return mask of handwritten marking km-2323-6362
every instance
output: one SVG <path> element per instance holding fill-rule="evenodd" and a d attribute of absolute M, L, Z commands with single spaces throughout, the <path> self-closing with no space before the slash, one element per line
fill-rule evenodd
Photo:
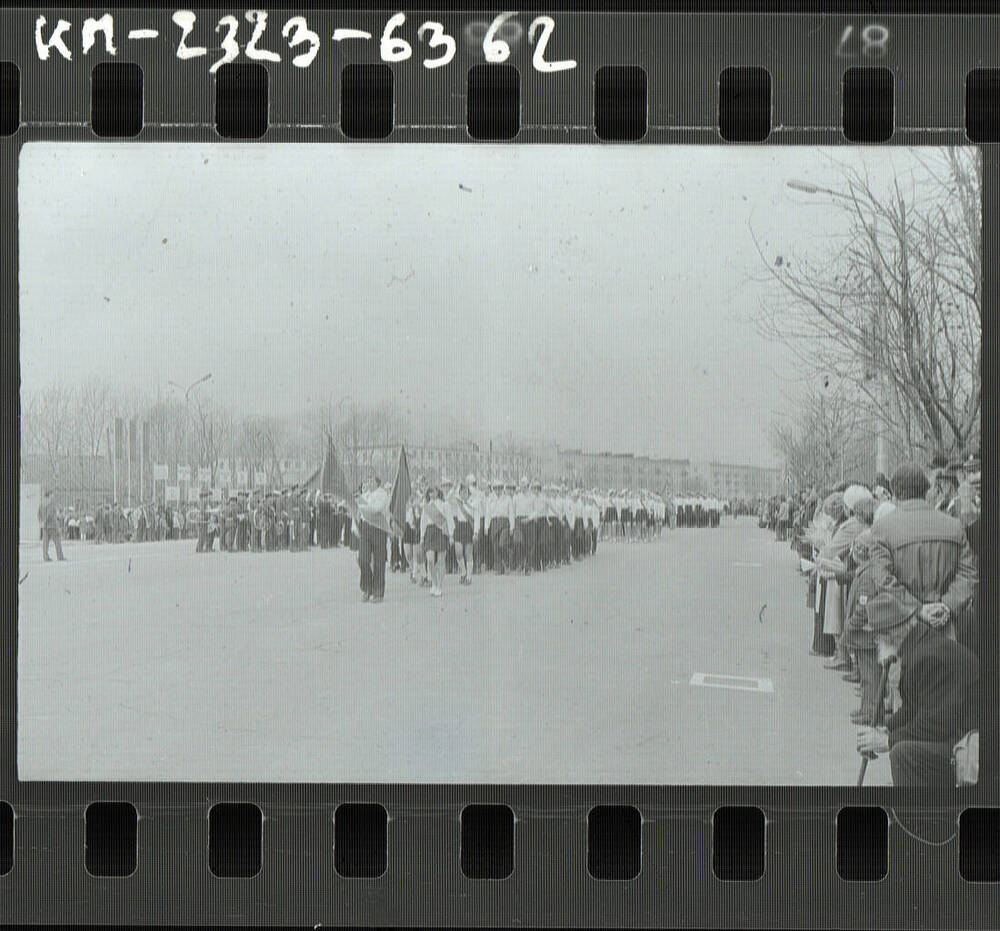
<path fill-rule="evenodd" d="M 278 52 L 264 47 L 269 12 L 259 9 L 245 11 L 245 18 L 252 28 L 249 38 L 240 36 L 241 21 L 232 14 L 223 15 L 214 26 L 214 33 L 222 36 L 218 45 L 212 45 L 210 50 L 224 53 L 207 69 L 213 74 L 223 65 L 235 61 L 242 54 L 250 61 L 279 63 L 283 60 Z M 501 63 L 509 59 L 513 48 L 525 34 L 515 12 L 501 12 L 489 24 L 477 22 L 467 24 L 463 34 L 468 46 L 480 46 L 486 63 Z M 281 27 L 280 34 L 289 50 L 302 49 L 291 60 L 294 67 L 307 68 L 314 62 L 323 43 L 320 34 L 310 27 L 305 15 L 293 15 Z M 540 15 L 532 19 L 527 29 L 527 41 L 533 46 L 532 65 L 538 72 L 549 73 L 573 69 L 577 64 L 574 59 L 547 60 L 546 51 L 555 31 L 555 22 L 550 16 Z M 190 10 L 176 10 L 170 18 L 177 30 L 175 56 L 182 61 L 208 56 L 210 49 L 205 32 L 199 29 L 197 14 Z M 424 68 L 433 69 L 448 65 L 454 58 L 458 49 L 455 37 L 445 32 L 444 24 L 427 19 L 415 31 L 415 40 L 440 53 L 422 60 Z M 40 60 L 49 60 L 54 52 L 67 61 L 72 60 L 73 51 L 67 42 L 74 24 L 61 18 L 46 33 L 47 17 L 40 14 L 35 21 L 35 45 Z M 414 56 L 413 40 L 408 40 L 399 33 L 407 21 L 406 13 L 399 12 L 388 18 L 378 39 L 380 60 L 389 63 L 402 62 Z M 114 16 L 106 13 L 99 17 L 87 17 L 82 24 L 80 50 L 84 56 L 94 47 L 99 32 L 103 36 L 104 52 L 116 57 Z M 367 30 L 346 26 L 336 28 L 330 38 L 335 43 L 351 40 L 373 41 L 373 34 Z M 127 33 L 127 41 L 158 40 L 161 30 L 153 28 L 130 28 Z M 479 41 L 479 32 L 484 26 L 486 30 Z"/>

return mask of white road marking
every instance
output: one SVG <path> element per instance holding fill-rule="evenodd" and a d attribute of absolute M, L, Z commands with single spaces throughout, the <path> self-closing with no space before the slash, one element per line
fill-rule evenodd
<path fill-rule="evenodd" d="M 774 690 L 772 681 L 767 678 L 749 677 L 701 673 L 696 671 L 691 678 L 688 685 L 715 688 L 722 688 L 772 693 Z"/>

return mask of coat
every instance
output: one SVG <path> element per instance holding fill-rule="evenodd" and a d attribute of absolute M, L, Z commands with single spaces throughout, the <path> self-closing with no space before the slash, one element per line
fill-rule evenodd
<path fill-rule="evenodd" d="M 923 623 L 917 623 L 899 647 L 900 678 L 899 687 L 901 706 L 885 720 L 890 747 L 903 740 L 954 743 L 970 730 L 978 727 L 978 696 L 979 664 L 974 653 Z"/>
<path fill-rule="evenodd" d="M 844 625 L 847 588 L 844 583 L 849 581 L 849 577 L 839 573 L 837 578 L 827 580 L 823 633 L 838 636 L 842 633 Z M 855 538 L 866 527 L 856 517 L 850 517 L 837 526 L 830 541 L 821 548 L 818 558 L 835 559 L 848 564 L 851 546 Z"/>
<path fill-rule="evenodd" d="M 965 611 L 969 610 L 978 586 L 978 565 L 961 521 L 935 509 L 923 499 L 900 501 L 895 510 L 875 523 L 872 529 L 872 564 L 878 589 L 891 592 L 905 605 L 916 612 L 924 603 L 942 602 L 950 608 L 952 624 Z"/>
<path fill-rule="evenodd" d="M 875 584 L 870 562 L 866 562 L 857 568 L 850 586 L 845 613 L 845 645 L 850 650 L 876 650 L 876 641 L 873 633 L 863 629 L 868 622 L 866 604 L 878 591 Z"/>

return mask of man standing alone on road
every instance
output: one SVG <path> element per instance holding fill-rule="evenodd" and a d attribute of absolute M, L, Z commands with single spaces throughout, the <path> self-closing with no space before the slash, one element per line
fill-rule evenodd
<path fill-rule="evenodd" d="M 65 561 L 61 546 L 61 539 L 56 506 L 51 491 L 47 490 L 44 495 L 44 499 L 38 510 L 38 518 L 42 531 L 43 561 L 51 561 L 49 554 L 50 541 L 54 542 L 58 561 Z"/>

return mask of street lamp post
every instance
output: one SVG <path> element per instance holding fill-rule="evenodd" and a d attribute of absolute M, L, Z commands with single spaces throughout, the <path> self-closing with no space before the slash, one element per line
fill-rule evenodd
<path fill-rule="evenodd" d="M 175 382 L 168 380 L 167 385 L 184 392 L 186 411 L 184 438 L 185 455 L 187 452 L 189 436 L 190 412 L 190 397 L 192 390 L 212 378 L 212 373 L 208 373 L 191 383 L 186 389 Z M 188 487 L 190 492 L 191 483 L 189 480 Z"/>

